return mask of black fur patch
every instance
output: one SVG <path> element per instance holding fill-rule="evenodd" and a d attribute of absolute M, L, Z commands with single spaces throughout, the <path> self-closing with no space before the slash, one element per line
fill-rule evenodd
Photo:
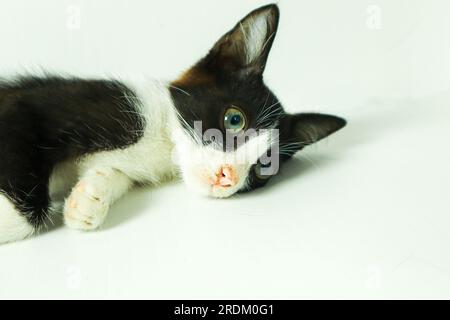
<path fill-rule="evenodd" d="M 49 204 L 48 185 L 50 176 L 55 165 L 65 160 L 96 152 L 126 147 L 138 141 L 142 133 L 144 122 L 135 112 L 135 106 L 130 102 L 135 95 L 132 91 L 122 84 L 114 81 L 70 79 L 59 77 L 23 77 L 11 82 L 0 83 L 0 138 L 2 149 L 0 160 L 0 190 L 8 195 L 27 218 L 32 225 L 38 227 L 46 217 Z"/>

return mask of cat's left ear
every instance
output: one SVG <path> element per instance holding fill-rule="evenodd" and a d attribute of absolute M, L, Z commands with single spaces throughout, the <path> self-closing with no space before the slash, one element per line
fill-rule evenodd
<path fill-rule="evenodd" d="M 260 8 L 253 11 L 244 18 L 231 30 L 227 33 L 217 42 L 203 61 L 210 70 L 229 73 L 236 73 L 239 75 L 247 75 L 251 74 L 258 75 L 262 75 L 266 65 L 267 59 L 275 37 L 278 26 L 279 16 L 279 10 L 277 5 L 272 4 Z"/>
<path fill-rule="evenodd" d="M 344 127 L 347 123 L 345 119 L 332 115 L 316 113 L 299 113 L 294 115 L 289 114 L 280 121 L 280 129 L 282 133 L 282 139 L 284 139 L 286 143 L 291 143 L 291 150 L 297 151 L 308 145 L 309 145 L 325 138 Z"/>

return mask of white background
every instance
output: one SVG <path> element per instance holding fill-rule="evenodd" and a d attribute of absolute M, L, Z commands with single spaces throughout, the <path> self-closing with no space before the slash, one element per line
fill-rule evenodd
<path fill-rule="evenodd" d="M 450 109 L 450 3 L 445 0 L 313 0 L 282 0 L 280 28 L 266 70 L 266 80 L 288 111 L 319 111 L 345 116 L 350 122 L 344 130 L 297 156 L 268 187 L 259 191 L 225 200 L 206 199 L 193 194 L 180 182 L 158 188 L 136 190 L 117 203 L 103 228 L 98 232 L 81 233 L 59 226 L 30 240 L 0 246 L 0 297 L 5 298 L 450 298 L 450 172 L 449 167 Z M 251 10 L 268 2 L 255 0 L 139 1 L 0 0 L 0 71 L 4 77 L 18 72 L 48 70 L 86 76 L 148 74 L 157 78 L 172 79 L 204 54 L 220 36 Z"/>

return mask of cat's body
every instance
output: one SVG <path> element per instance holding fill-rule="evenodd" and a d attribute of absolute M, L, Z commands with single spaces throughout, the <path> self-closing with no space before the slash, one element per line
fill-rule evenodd
<path fill-rule="evenodd" d="M 264 167 L 286 160 L 303 147 L 327 136 L 345 125 L 345 121 L 337 117 L 317 114 L 304 114 L 290 115 L 285 113 L 278 100 L 264 84 L 262 74 L 278 25 L 278 8 L 272 5 L 255 10 L 218 41 L 207 56 L 172 83 L 163 83 L 145 78 L 96 80 L 55 77 L 24 77 L 0 84 L 0 142 L 2 153 L 0 160 L 0 243 L 25 238 L 40 228 L 49 215 L 53 196 L 64 195 L 64 220 L 69 227 L 85 230 L 95 229 L 103 222 L 111 205 L 135 184 L 156 184 L 180 176 L 191 187 L 206 195 L 222 198 L 265 185 L 270 176 L 264 173 Z M 240 145 L 233 140 L 245 135 L 248 129 L 261 130 L 260 134 L 247 137 Z M 231 148 L 217 137 L 226 136 L 231 132 L 233 137 Z M 264 130 L 276 130 L 277 149 L 271 135 Z M 203 126 L 199 133 L 194 130 L 199 120 Z M 216 128 L 214 140 L 206 134 Z M 272 156 L 263 158 L 265 153 Z"/>
<path fill-rule="evenodd" d="M 101 222 L 111 204 L 135 183 L 147 183 L 158 184 L 176 176 L 177 168 L 172 160 L 173 143 L 170 136 L 177 123 L 177 115 L 169 91 L 169 85 L 154 80 L 143 78 L 122 81 L 70 79 L 53 77 L 39 78 L 24 77 L 0 88 L 0 117 L 4 136 L 1 140 L 4 154 L 0 159 L 0 168 L 11 168 L 0 172 L 0 188 L 4 202 L 11 201 L 35 229 L 42 225 L 49 213 L 52 198 L 69 191 L 75 181 L 80 180 L 78 186 L 96 185 L 95 190 L 81 188 L 66 200 L 65 219 L 67 224 L 84 229 L 96 228 Z M 102 220 L 90 222 L 87 215 L 80 221 L 76 219 L 76 213 L 82 205 L 89 206 L 93 217 Z M 94 211 L 97 207 L 101 211 L 101 217 Z M 0 228 L 0 242 L 3 233 Z M 60 114 L 52 114 L 56 109 Z M 95 180 L 104 180 L 100 184 Z M 98 184 L 104 185 L 104 191 Z M 54 123 L 55 117 L 60 122 Z M 24 235 L 17 233 L 19 238 Z"/>

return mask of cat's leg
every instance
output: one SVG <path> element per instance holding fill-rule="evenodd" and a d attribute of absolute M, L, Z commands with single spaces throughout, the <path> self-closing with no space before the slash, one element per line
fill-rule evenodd
<path fill-rule="evenodd" d="M 33 233 L 35 229 L 32 224 L 28 221 L 23 212 L 21 212 L 9 197 L 3 194 L 0 194 L 0 243 L 12 242 L 14 241 L 21 240 L 29 236 Z"/>
<path fill-rule="evenodd" d="M 121 172 L 112 168 L 94 168 L 89 170 L 81 176 L 80 180 L 72 190 L 70 196 L 65 200 L 64 216 L 65 224 L 71 228 L 83 230 L 92 230 L 97 228 L 102 224 L 106 217 L 110 207 L 114 202 L 130 189 L 133 183 L 131 179 Z"/>
<path fill-rule="evenodd" d="M 48 182 L 51 165 L 44 160 L 39 149 L 32 146 L 28 139 L 24 139 L 19 133 L 13 131 L 5 125 L 0 125 L 0 137 L 2 148 L 2 154 L 0 158 L 0 243 L 9 242 L 23 239 L 32 234 L 43 225 L 48 216 L 50 202 L 48 192 Z"/>

